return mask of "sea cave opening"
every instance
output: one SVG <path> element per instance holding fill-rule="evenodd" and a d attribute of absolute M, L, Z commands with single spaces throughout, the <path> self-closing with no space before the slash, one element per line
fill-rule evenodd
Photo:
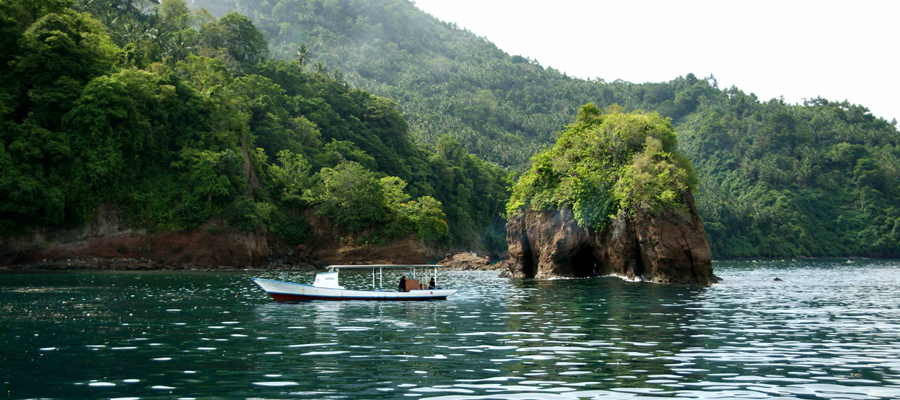
<path fill-rule="evenodd" d="M 633 272 L 635 278 L 642 278 L 644 271 L 644 265 L 641 250 L 641 246 L 639 241 L 635 238 L 634 249 L 634 257 Z"/>
<path fill-rule="evenodd" d="M 523 273 L 526 278 L 534 278 L 536 273 L 535 267 L 534 256 L 529 242 L 526 234 L 523 231 L 523 241 L 522 239 L 523 247 L 523 256 L 522 260 L 523 268 Z"/>
<path fill-rule="evenodd" d="M 595 270 L 596 260 L 593 254 L 593 249 L 589 246 L 584 246 L 579 249 L 571 260 L 571 264 L 573 269 L 573 275 L 576 277 L 590 277 L 595 276 Z"/>

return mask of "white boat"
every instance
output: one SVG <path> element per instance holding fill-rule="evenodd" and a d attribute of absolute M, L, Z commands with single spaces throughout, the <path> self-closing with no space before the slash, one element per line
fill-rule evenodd
<path fill-rule="evenodd" d="M 357 300 L 388 301 L 405 300 L 409 301 L 420 300 L 444 300 L 458 290 L 454 289 L 431 288 L 415 279 L 417 269 L 434 269 L 433 279 L 437 280 L 437 269 L 443 266 L 436 265 L 332 265 L 327 267 L 327 272 L 317 273 L 313 285 L 268 279 L 256 278 L 252 280 L 265 290 L 275 301 L 335 300 Z M 348 290 L 338 284 L 338 277 L 340 269 L 372 269 L 372 290 Z M 405 280 L 404 290 L 385 290 L 381 288 L 383 281 L 383 269 L 410 269 L 410 278 Z M 379 289 L 375 290 L 376 269 L 378 273 Z"/>

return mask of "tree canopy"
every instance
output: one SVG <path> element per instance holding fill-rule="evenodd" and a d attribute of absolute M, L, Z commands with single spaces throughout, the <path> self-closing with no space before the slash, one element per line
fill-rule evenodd
<path fill-rule="evenodd" d="M 785 256 L 900 256 L 900 136 L 896 122 L 875 118 L 864 106 L 818 98 L 791 105 L 779 99 L 764 100 L 736 88 L 720 88 L 712 75 L 702 78 L 690 73 L 667 82 L 637 84 L 576 79 L 524 56 L 507 54 L 483 38 L 426 14 L 406 0 L 191 1 L 192 11 L 183 0 L 90 0 L 0 1 L 0 232 L 15 232 L 32 225 L 53 226 L 82 223 L 101 204 L 110 203 L 127 210 L 131 223 L 160 230 L 189 229 L 211 218 L 227 218 L 242 229 L 268 229 L 297 243 L 306 232 L 297 212 L 313 205 L 305 194 L 323 182 L 319 171 L 354 162 L 381 178 L 398 177 L 410 198 L 398 203 L 385 200 L 381 238 L 413 230 L 440 243 L 502 249 L 507 173 L 528 171 L 532 157 L 556 142 L 580 105 L 594 103 L 598 109 L 583 116 L 611 122 L 613 114 L 627 123 L 656 114 L 678 132 L 677 147 L 697 170 L 696 202 L 716 257 Z M 617 207 L 625 202 L 653 207 L 693 184 L 692 174 L 666 137 L 636 139 L 614 143 L 616 152 L 635 151 L 622 167 L 620 184 L 602 188 Z M 603 215 L 602 207 L 585 202 L 584 215 Z M 598 112 L 614 104 L 622 106 L 618 114 Z M 670 193 L 653 188 L 677 182 Z"/>
<path fill-rule="evenodd" d="M 863 106 L 813 97 L 802 104 L 787 104 L 779 99 L 762 99 L 736 88 L 720 88 L 713 75 L 702 78 L 690 73 L 667 82 L 635 84 L 630 82 L 572 78 L 527 56 L 506 54 L 484 38 L 424 13 L 407 0 L 282 1 L 194 0 L 218 16 L 241 8 L 268 38 L 270 51 L 277 58 L 302 59 L 305 64 L 340 68 L 344 80 L 358 87 L 397 102 L 408 120 L 410 134 L 418 142 L 437 146 L 449 134 L 464 150 L 522 173 L 529 168 L 531 157 L 555 142 L 579 106 L 592 102 L 601 109 L 617 103 L 627 112 L 645 110 L 670 118 L 679 135 L 679 149 L 693 162 L 699 179 L 695 199 L 716 257 L 785 256 L 900 256 L 900 184 L 897 173 L 899 136 L 896 122 L 875 118 Z M 585 51 L 605 51 L 601 45 Z"/>
<path fill-rule="evenodd" d="M 682 206 L 683 192 L 695 188 L 697 177 L 689 161 L 676 150 L 677 136 L 669 120 L 655 113 L 622 113 L 620 107 L 612 105 L 603 114 L 593 103 L 581 106 L 576 122 L 570 125 L 552 148 L 535 156 L 531 168 L 523 174 L 515 185 L 507 209 L 508 214 L 518 213 L 527 208 L 540 209 L 559 209 L 570 206 L 578 225 L 602 231 L 622 212 L 650 211 Z"/>
<path fill-rule="evenodd" d="M 303 62 L 271 60 L 265 37 L 246 16 L 231 12 L 217 19 L 204 10 L 191 11 L 183 0 L 117 2 L 113 1 L 82 2 L 10 0 L 0 4 L 1 56 L 0 84 L 0 235 L 17 234 L 32 226 L 67 226 L 85 223 L 102 203 L 124 210 L 131 225 L 158 231 L 191 229 L 217 217 L 242 230 L 270 231 L 292 245 L 305 240 L 309 230 L 299 214 L 308 207 L 333 219 L 348 232 L 375 241 L 415 234 L 422 240 L 445 245 L 500 244 L 496 231 L 505 199 L 505 172 L 499 167 L 477 159 L 449 138 L 440 146 L 418 147 L 410 138 L 407 122 L 395 102 L 352 87 L 336 72 L 307 70 Z M 475 192 L 485 200 L 470 201 Z"/>

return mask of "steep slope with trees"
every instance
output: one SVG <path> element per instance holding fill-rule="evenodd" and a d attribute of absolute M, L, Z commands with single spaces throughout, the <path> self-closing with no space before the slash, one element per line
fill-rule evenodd
<path fill-rule="evenodd" d="M 626 111 L 649 110 L 671 118 L 680 135 L 681 149 L 696 167 L 700 180 L 696 199 L 716 257 L 787 256 L 900 256 L 900 181 L 896 172 L 900 161 L 900 136 L 895 123 L 875 118 L 862 106 L 816 98 L 795 106 L 777 99 L 763 101 L 736 88 L 720 89 L 712 76 L 700 80 L 691 73 L 668 82 L 640 84 L 574 79 L 525 57 L 505 53 L 485 39 L 428 15 L 407 0 L 285 0 L 277 2 L 224 0 L 195 0 L 193 4 L 218 15 L 237 10 L 251 17 L 268 39 L 273 56 L 315 65 L 315 71 L 331 69 L 356 86 L 397 101 L 410 122 L 411 135 L 421 143 L 434 143 L 449 133 L 468 151 L 522 172 L 528 166 L 530 157 L 552 142 L 580 105 L 591 101 L 601 107 L 619 103 Z"/>
<path fill-rule="evenodd" d="M 437 244 L 503 246 L 501 213 L 506 196 L 506 172 L 467 153 L 453 138 L 443 137 L 430 146 L 418 147 L 409 139 L 407 123 L 393 101 L 351 87 L 340 75 L 308 70 L 300 61 L 271 61 L 265 36 L 245 16 L 231 12 L 218 19 L 203 11 L 191 12 L 182 0 L 146 1 L 13 1 L 0 3 L 0 236 L 9 238 L 35 227 L 61 227 L 82 225 L 104 204 L 123 210 L 131 226 L 162 232 L 191 230 L 214 218 L 242 231 L 271 232 L 293 245 L 304 241 L 309 229 L 298 213 L 311 207 L 367 241 L 381 241 L 415 232 L 423 240 Z"/>

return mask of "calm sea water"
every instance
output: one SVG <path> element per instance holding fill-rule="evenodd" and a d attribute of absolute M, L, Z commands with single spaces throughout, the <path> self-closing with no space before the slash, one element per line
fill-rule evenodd
<path fill-rule="evenodd" d="M 788 261 L 784 262 L 719 262 L 713 267 L 724 283 L 707 288 L 629 283 L 617 278 L 529 281 L 500 279 L 490 272 L 445 272 L 438 284 L 461 289 L 445 302 L 339 302 L 275 303 L 249 280 L 253 277 L 281 278 L 276 272 L 0 274 L 0 398 L 316 398 L 563 399 L 730 398 L 875 399 L 900 398 L 900 262 L 883 260 Z M 369 274 L 343 272 L 341 278 L 346 287 L 366 288 L 372 282 Z M 287 273 L 287 279 L 311 283 L 312 273 Z M 385 287 L 394 287 L 395 277 L 385 277 Z"/>

